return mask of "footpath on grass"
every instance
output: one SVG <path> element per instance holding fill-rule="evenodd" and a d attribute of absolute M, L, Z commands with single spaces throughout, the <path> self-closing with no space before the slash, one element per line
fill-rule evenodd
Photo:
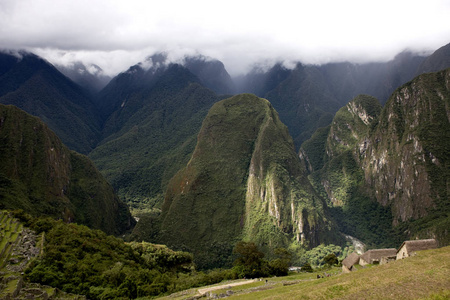
<path fill-rule="evenodd" d="M 207 293 L 212 291 L 224 289 L 229 288 L 234 286 L 238 286 L 252 283 L 256 281 L 258 281 L 258 279 L 250 279 L 252 280 L 248 280 L 237 282 L 227 284 L 216 286 L 211 287 L 202 289 L 198 289 L 198 291 L 201 295 L 205 295 Z"/>

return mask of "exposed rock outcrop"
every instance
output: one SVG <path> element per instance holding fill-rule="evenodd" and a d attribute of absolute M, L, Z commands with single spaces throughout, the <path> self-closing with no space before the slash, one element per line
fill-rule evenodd
<path fill-rule="evenodd" d="M 311 178 L 315 187 L 327 194 L 330 206 L 347 206 L 347 209 L 364 210 L 361 202 L 363 198 L 373 200 L 364 202 L 366 206 L 375 201 L 390 210 L 390 217 L 383 213 L 373 219 L 376 224 L 381 224 L 380 219 L 390 218 L 394 227 L 402 223 L 407 224 L 401 232 L 409 237 L 436 238 L 444 245 L 450 242 L 447 229 L 450 222 L 448 217 L 450 144 L 450 68 L 436 73 L 423 74 L 396 90 L 381 111 L 372 99 L 361 106 L 356 105 L 355 99 L 339 110 L 330 126 L 317 132 L 311 139 L 303 144 L 299 155 L 304 164 L 311 166 Z M 376 216 L 372 209 L 365 212 L 369 215 Z M 368 225 L 366 232 L 372 231 Z"/>
<path fill-rule="evenodd" d="M 427 216 L 430 209 L 438 207 L 436 202 L 448 202 L 449 190 L 449 178 L 450 104 L 450 69 L 436 73 L 424 74 L 400 88 L 392 95 L 384 108 L 376 130 L 372 135 L 362 164 L 364 170 L 366 182 L 374 189 L 377 201 L 384 205 L 391 205 L 395 223 Z"/>

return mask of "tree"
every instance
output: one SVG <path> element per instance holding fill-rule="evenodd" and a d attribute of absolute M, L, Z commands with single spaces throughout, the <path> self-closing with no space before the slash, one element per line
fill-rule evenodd
<path fill-rule="evenodd" d="M 233 250 L 233 253 L 238 255 L 238 257 L 233 264 L 238 267 L 242 270 L 241 276 L 249 277 L 253 278 L 267 275 L 267 262 L 263 260 L 264 255 L 253 242 L 249 242 L 239 241 Z"/>
<path fill-rule="evenodd" d="M 285 276 L 288 274 L 289 268 L 291 261 L 292 255 L 289 251 L 284 248 L 277 248 L 275 251 L 275 255 L 279 257 L 269 262 L 270 272 L 271 275 L 280 276 Z"/>
<path fill-rule="evenodd" d="M 310 264 L 311 263 L 306 263 L 301 267 L 301 271 L 311 273 L 313 272 L 313 270 Z"/>
<path fill-rule="evenodd" d="M 338 259 L 334 253 L 330 253 L 323 258 L 323 262 L 327 265 L 331 266 L 336 265 L 339 263 Z"/>

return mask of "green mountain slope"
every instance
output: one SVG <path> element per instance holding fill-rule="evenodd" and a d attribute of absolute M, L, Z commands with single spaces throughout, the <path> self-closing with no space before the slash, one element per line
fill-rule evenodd
<path fill-rule="evenodd" d="M 115 195 L 112 188 L 100 174 L 87 157 L 70 150 L 62 144 L 59 138 L 39 119 L 31 116 L 16 107 L 0 105 L 0 204 L 3 209 L 21 209 L 35 216 L 46 215 L 67 221 L 72 221 L 87 225 L 94 228 L 101 229 L 110 234 L 119 234 L 130 228 L 134 222 L 127 208 Z"/>
<path fill-rule="evenodd" d="M 285 125 L 280 122 L 278 115 L 268 101 L 249 94 L 242 94 L 216 103 L 210 110 L 203 123 L 195 150 L 188 164 L 173 177 L 169 184 L 162 209 L 160 237 L 159 241 L 177 249 L 183 249 L 193 252 L 197 264 L 203 267 L 212 267 L 227 264 L 234 244 L 242 239 L 256 242 L 268 255 L 277 247 L 288 247 L 294 244 L 313 247 L 321 242 L 340 239 L 331 235 L 334 229 L 324 210 L 322 200 L 314 191 L 304 176 L 291 139 Z"/>
<path fill-rule="evenodd" d="M 304 153 L 303 157 L 312 172 L 321 170 L 320 180 L 326 191 L 328 197 L 334 205 L 341 206 L 347 202 L 350 195 L 350 189 L 363 182 L 359 179 L 363 173 L 357 166 L 360 159 L 361 152 L 364 152 L 365 143 L 370 130 L 377 124 L 379 115 L 382 108 L 377 99 L 366 95 L 360 95 L 351 101 L 337 112 L 331 125 L 318 131 L 312 138 L 303 144 L 300 153 Z M 317 178 L 316 174 L 313 178 Z"/>

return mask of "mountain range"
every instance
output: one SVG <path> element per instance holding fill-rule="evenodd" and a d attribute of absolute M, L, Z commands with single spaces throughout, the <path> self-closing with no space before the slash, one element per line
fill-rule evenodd
<path fill-rule="evenodd" d="M 420 75 L 425 72 L 435 72 L 450 67 L 450 43 L 427 57 L 404 51 L 387 63 L 332 63 L 319 66 L 298 63 L 291 69 L 279 63 L 267 70 L 257 68 L 240 78 L 231 78 L 220 61 L 202 56 L 187 57 L 178 62 L 169 62 L 165 53 L 156 54 L 120 73 L 98 92 L 100 79 L 83 80 L 92 75 L 86 66 L 75 65 L 73 70 L 64 70 L 65 75 L 42 58 L 28 52 L 0 53 L 0 103 L 15 106 L 39 118 L 70 148 L 88 156 L 117 193 L 107 196 L 116 208 L 122 206 L 117 194 L 140 219 L 132 235 L 136 239 L 165 243 L 175 248 L 195 252 L 197 263 L 207 268 L 229 264 L 232 245 L 241 239 L 255 241 L 269 256 L 275 247 L 314 246 L 323 243 L 344 243 L 338 231 L 361 238 L 374 246 L 391 244 L 403 237 L 436 237 L 444 244 L 448 244 L 448 235 L 443 228 L 448 224 L 448 130 L 438 130 L 448 128 L 448 71 Z M 66 219 L 70 217 L 97 228 L 113 225 L 93 225 L 72 207 L 72 212 L 62 216 L 59 210 L 47 214 Z M 8 182 L 20 182 L 13 174 L 16 167 L 6 165 L 1 188 L 9 193 Z M 82 157 L 87 165 L 79 172 L 97 173 L 87 158 L 73 152 L 64 152 L 65 157 Z M 5 140 L 3 149 L 20 149 L 21 141 Z M 61 192 L 42 192 L 36 199 L 37 203 Z M 73 160 L 66 168 L 76 173 L 81 162 Z M 106 209 L 92 206 L 87 211 L 96 216 Z M 33 195 L 34 189 L 20 187 L 22 195 Z M 123 219 L 129 228 L 134 223 L 125 212 Z M 111 232 L 123 232 L 119 229 L 105 229 Z M 48 162 L 38 168 L 48 169 Z M 73 188 L 85 195 L 83 188 Z M 22 209 L 32 209 L 28 203 Z M 92 179 L 78 181 L 84 184 Z"/>

